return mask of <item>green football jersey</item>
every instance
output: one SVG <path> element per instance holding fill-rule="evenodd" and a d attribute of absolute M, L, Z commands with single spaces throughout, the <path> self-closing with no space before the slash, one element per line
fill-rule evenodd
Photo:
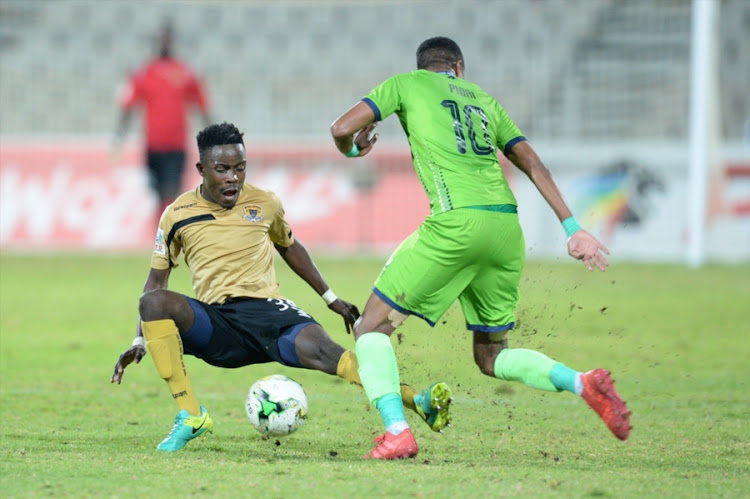
<path fill-rule="evenodd" d="M 475 84 L 448 74 L 422 70 L 392 76 L 378 86 L 363 100 L 374 110 L 376 121 L 381 121 L 391 114 L 396 113 L 409 140 L 415 170 L 429 199 L 432 214 L 442 213 L 456 208 L 485 205 L 518 204 L 501 169 L 497 154 L 498 147 L 504 153 L 525 137 L 497 101 Z"/>

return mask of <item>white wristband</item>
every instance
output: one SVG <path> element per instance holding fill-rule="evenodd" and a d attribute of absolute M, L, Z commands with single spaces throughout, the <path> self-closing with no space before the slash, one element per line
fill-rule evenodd
<path fill-rule="evenodd" d="M 326 292 L 321 295 L 321 296 L 325 302 L 329 305 L 338 299 L 338 298 L 330 288 Z"/>
<path fill-rule="evenodd" d="M 141 346 L 145 348 L 146 344 L 145 338 L 142 336 L 136 336 L 133 341 L 131 346 Z"/>

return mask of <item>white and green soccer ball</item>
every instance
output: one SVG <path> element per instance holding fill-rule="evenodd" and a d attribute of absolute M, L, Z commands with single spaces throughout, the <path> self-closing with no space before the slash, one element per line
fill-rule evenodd
<path fill-rule="evenodd" d="M 305 422 L 308 411 L 308 404 L 306 395 L 301 385 L 287 376 L 275 374 L 260 379 L 251 386 L 246 399 L 246 412 L 251 423 L 263 436 L 282 436 L 290 434 L 297 430 Z"/>

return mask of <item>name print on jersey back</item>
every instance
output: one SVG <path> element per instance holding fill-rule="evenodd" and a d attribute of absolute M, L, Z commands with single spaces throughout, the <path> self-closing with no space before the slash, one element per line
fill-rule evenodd
<path fill-rule="evenodd" d="M 454 93 L 462 96 L 467 98 L 476 99 L 476 95 L 471 91 L 455 85 L 453 84 L 449 84 L 449 88 L 451 93 Z"/>

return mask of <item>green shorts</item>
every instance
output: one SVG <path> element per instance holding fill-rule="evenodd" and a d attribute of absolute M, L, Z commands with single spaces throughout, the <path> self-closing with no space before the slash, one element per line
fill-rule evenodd
<path fill-rule="evenodd" d="M 458 298 L 469 330 L 489 333 L 500 332 L 513 328 L 515 321 L 514 311 L 519 301 L 519 281 L 525 258 L 525 243 L 517 213 L 504 213 L 479 209 L 461 208 L 430 217 L 397 248 L 384 267 L 374 285 L 373 292 L 399 312 L 421 317 L 433 326 Z"/>

